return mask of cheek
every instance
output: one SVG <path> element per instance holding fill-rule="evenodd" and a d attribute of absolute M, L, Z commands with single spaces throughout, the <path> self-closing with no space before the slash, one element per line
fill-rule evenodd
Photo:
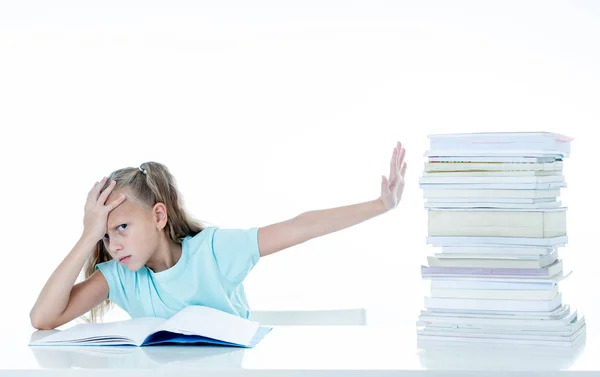
<path fill-rule="evenodd" d="M 140 235 L 136 240 L 136 248 L 140 254 L 146 255 L 150 255 L 156 249 L 159 244 L 159 238 L 153 235 Z"/>

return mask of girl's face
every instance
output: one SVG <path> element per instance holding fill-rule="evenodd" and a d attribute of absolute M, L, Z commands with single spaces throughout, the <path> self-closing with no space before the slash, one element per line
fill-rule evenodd
<path fill-rule="evenodd" d="M 136 271 L 145 265 L 157 249 L 160 233 L 157 229 L 157 220 L 150 209 L 141 206 L 131 201 L 127 189 L 121 189 L 112 192 L 107 199 L 106 203 L 110 203 L 122 193 L 126 194 L 126 199 L 119 205 L 109 213 L 107 220 L 107 229 L 103 239 L 104 245 L 111 257 L 131 271 Z"/>

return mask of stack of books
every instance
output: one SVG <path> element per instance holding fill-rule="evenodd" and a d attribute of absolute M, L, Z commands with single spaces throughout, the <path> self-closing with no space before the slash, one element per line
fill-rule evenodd
<path fill-rule="evenodd" d="M 569 156 L 571 138 L 550 132 L 503 132 L 499 133 L 437 134 L 429 136 L 430 148 L 425 154 L 427 160 L 419 183 L 423 193 L 427 214 L 427 242 L 437 252 L 427 256 L 427 265 L 421 266 L 422 278 L 431 281 L 429 296 L 425 296 L 424 305 L 417 322 L 417 339 L 454 341 L 560 345 L 569 346 L 585 332 L 585 317 L 564 301 L 558 283 L 570 275 L 564 269 L 559 250 L 567 244 L 566 208 L 559 199 L 561 189 L 566 188 L 562 161 Z"/>

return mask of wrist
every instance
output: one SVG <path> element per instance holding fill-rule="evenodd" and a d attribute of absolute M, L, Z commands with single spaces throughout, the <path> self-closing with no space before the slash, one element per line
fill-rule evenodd
<path fill-rule="evenodd" d="M 94 246 L 99 240 L 95 237 L 89 234 L 84 232 L 81 236 L 78 242 L 78 243 L 83 244 L 89 246 Z"/>
<path fill-rule="evenodd" d="M 388 212 L 390 210 L 386 207 L 385 200 L 384 202 L 383 198 L 379 197 L 379 198 L 375 200 L 375 203 L 376 207 L 381 214 Z"/>

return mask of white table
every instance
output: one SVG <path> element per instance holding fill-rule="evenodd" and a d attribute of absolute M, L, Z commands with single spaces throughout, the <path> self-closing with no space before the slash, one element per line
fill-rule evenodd
<path fill-rule="evenodd" d="M 329 327 L 275 327 L 255 348 L 249 349 L 200 346 L 100 347 L 28 347 L 32 332 L 14 330 L 2 339 L 0 350 L 0 376 L 42 375 L 53 376 L 91 375 L 96 376 L 201 376 L 338 376 L 543 376 L 600 375 L 600 337 L 593 337 L 588 328 L 585 343 L 574 348 L 564 347 L 516 346 L 452 344 L 427 344 L 418 346 L 414 327 L 408 323 L 400 327 L 387 328 L 366 326 L 346 327 L 337 326 Z"/>

